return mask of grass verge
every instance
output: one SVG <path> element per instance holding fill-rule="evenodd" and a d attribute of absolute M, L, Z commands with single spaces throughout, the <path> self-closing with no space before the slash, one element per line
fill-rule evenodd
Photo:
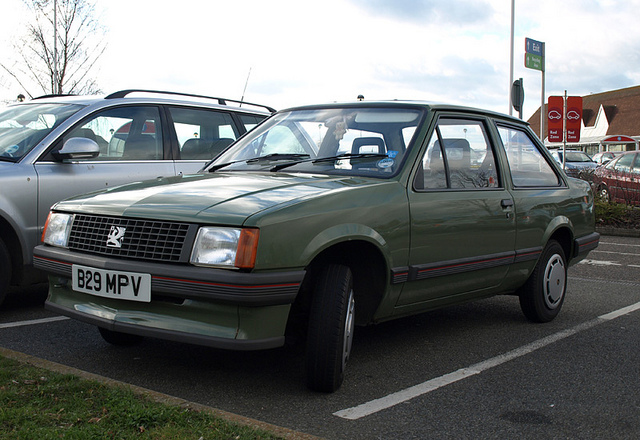
<path fill-rule="evenodd" d="M 138 394 L 123 386 L 115 386 L 81 378 L 71 374 L 63 374 L 28 365 L 0 356 L 0 439 L 161 439 L 174 440 L 187 439 L 191 440 L 220 439 L 277 439 L 281 438 L 269 432 L 229 422 L 206 412 L 157 402 L 146 396 Z"/>

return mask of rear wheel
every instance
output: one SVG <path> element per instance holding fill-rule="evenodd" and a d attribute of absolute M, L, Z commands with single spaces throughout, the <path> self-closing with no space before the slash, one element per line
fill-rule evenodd
<path fill-rule="evenodd" d="M 602 186 L 598 188 L 598 195 L 600 199 L 604 202 L 610 202 L 610 194 L 607 187 L 606 186 Z"/>
<path fill-rule="evenodd" d="M 7 294 L 9 288 L 12 270 L 11 259 L 7 248 L 2 239 L 0 239 L 0 305 L 3 302 Z"/>
<path fill-rule="evenodd" d="M 136 345 L 142 341 L 143 337 L 138 335 L 134 335 L 120 332 L 110 330 L 100 327 L 98 327 L 100 334 L 105 341 L 113 345 L 120 346 L 129 346 Z"/>
<path fill-rule="evenodd" d="M 333 264 L 323 268 L 317 281 L 313 296 L 309 320 L 309 327 L 307 341 L 306 364 L 307 386 L 313 390 L 323 392 L 332 392 L 338 389 L 343 382 L 346 365 L 350 355 L 355 324 L 354 316 L 355 310 L 355 304 L 352 273 L 348 266 Z"/>
<path fill-rule="evenodd" d="M 554 319 L 559 313 L 565 298 L 567 278 L 567 266 L 564 251 L 561 245 L 554 240 L 550 240 L 528 281 L 522 288 L 519 295 L 521 308 L 526 317 L 532 322 L 548 322 Z"/>

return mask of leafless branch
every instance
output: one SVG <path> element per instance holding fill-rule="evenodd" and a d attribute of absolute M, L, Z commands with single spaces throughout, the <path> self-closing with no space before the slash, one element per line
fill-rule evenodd
<path fill-rule="evenodd" d="M 20 87 L 26 95 L 33 98 L 33 90 L 40 89 L 35 94 L 74 93 L 85 91 L 95 92 L 99 90 L 96 80 L 92 76 L 106 48 L 105 36 L 106 32 L 95 17 L 95 0 L 23 0 L 31 14 L 25 26 L 25 35 L 14 43 L 15 61 L 11 62 L 3 61 L 0 66 Z M 55 21 L 53 11 L 54 3 L 58 5 Z M 54 45 L 54 35 L 58 36 Z"/>

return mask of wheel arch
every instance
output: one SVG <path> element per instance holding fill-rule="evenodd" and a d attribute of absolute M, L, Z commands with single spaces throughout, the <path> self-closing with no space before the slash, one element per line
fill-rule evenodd
<path fill-rule="evenodd" d="M 21 242 L 12 224 L 4 217 L 0 216 L 0 237 L 7 248 L 12 267 L 10 284 L 17 284 L 22 280 L 23 258 L 23 251 Z"/>
<path fill-rule="evenodd" d="M 351 240 L 335 243 L 324 249 L 314 257 L 307 267 L 307 273 L 299 296 L 296 301 L 302 305 L 308 303 L 312 294 L 315 278 L 323 266 L 331 263 L 344 265 L 350 268 L 353 276 L 356 311 L 355 317 L 357 325 L 363 325 L 371 322 L 374 315 L 382 300 L 389 275 L 388 265 L 381 249 L 371 242 L 364 240 Z"/>
<path fill-rule="evenodd" d="M 574 257 L 573 252 L 573 246 L 572 246 L 574 235 L 571 229 L 568 224 L 563 224 L 555 229 L 550 235 L 546 242 L 547 244 L 550 240 L 554 240 L 559 243 L 562 248 L 564 252 L 567 263 Z"/>

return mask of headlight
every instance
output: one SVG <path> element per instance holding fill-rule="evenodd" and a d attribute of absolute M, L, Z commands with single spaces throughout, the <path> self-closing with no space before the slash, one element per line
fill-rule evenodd
<path fill-rule="evenodd" d="M 72 214 L 68 214 L 51 212 L 47 220 L 43 234 L 42 241 L 46 244 L 61 247 L 67 247 L 69 237 L 74 216 Z"/>
<path fill-rule="evenodd" d="M 202 227 L 198 232 L 191 255 L 190 262 L 195 265 L 225 267 L 230 268 L 234 267 L 239 268 L 253 268 L 255 261 L 257 249 L 259 231 L 255 229 L 227 228 L 223 227 Z"/>

